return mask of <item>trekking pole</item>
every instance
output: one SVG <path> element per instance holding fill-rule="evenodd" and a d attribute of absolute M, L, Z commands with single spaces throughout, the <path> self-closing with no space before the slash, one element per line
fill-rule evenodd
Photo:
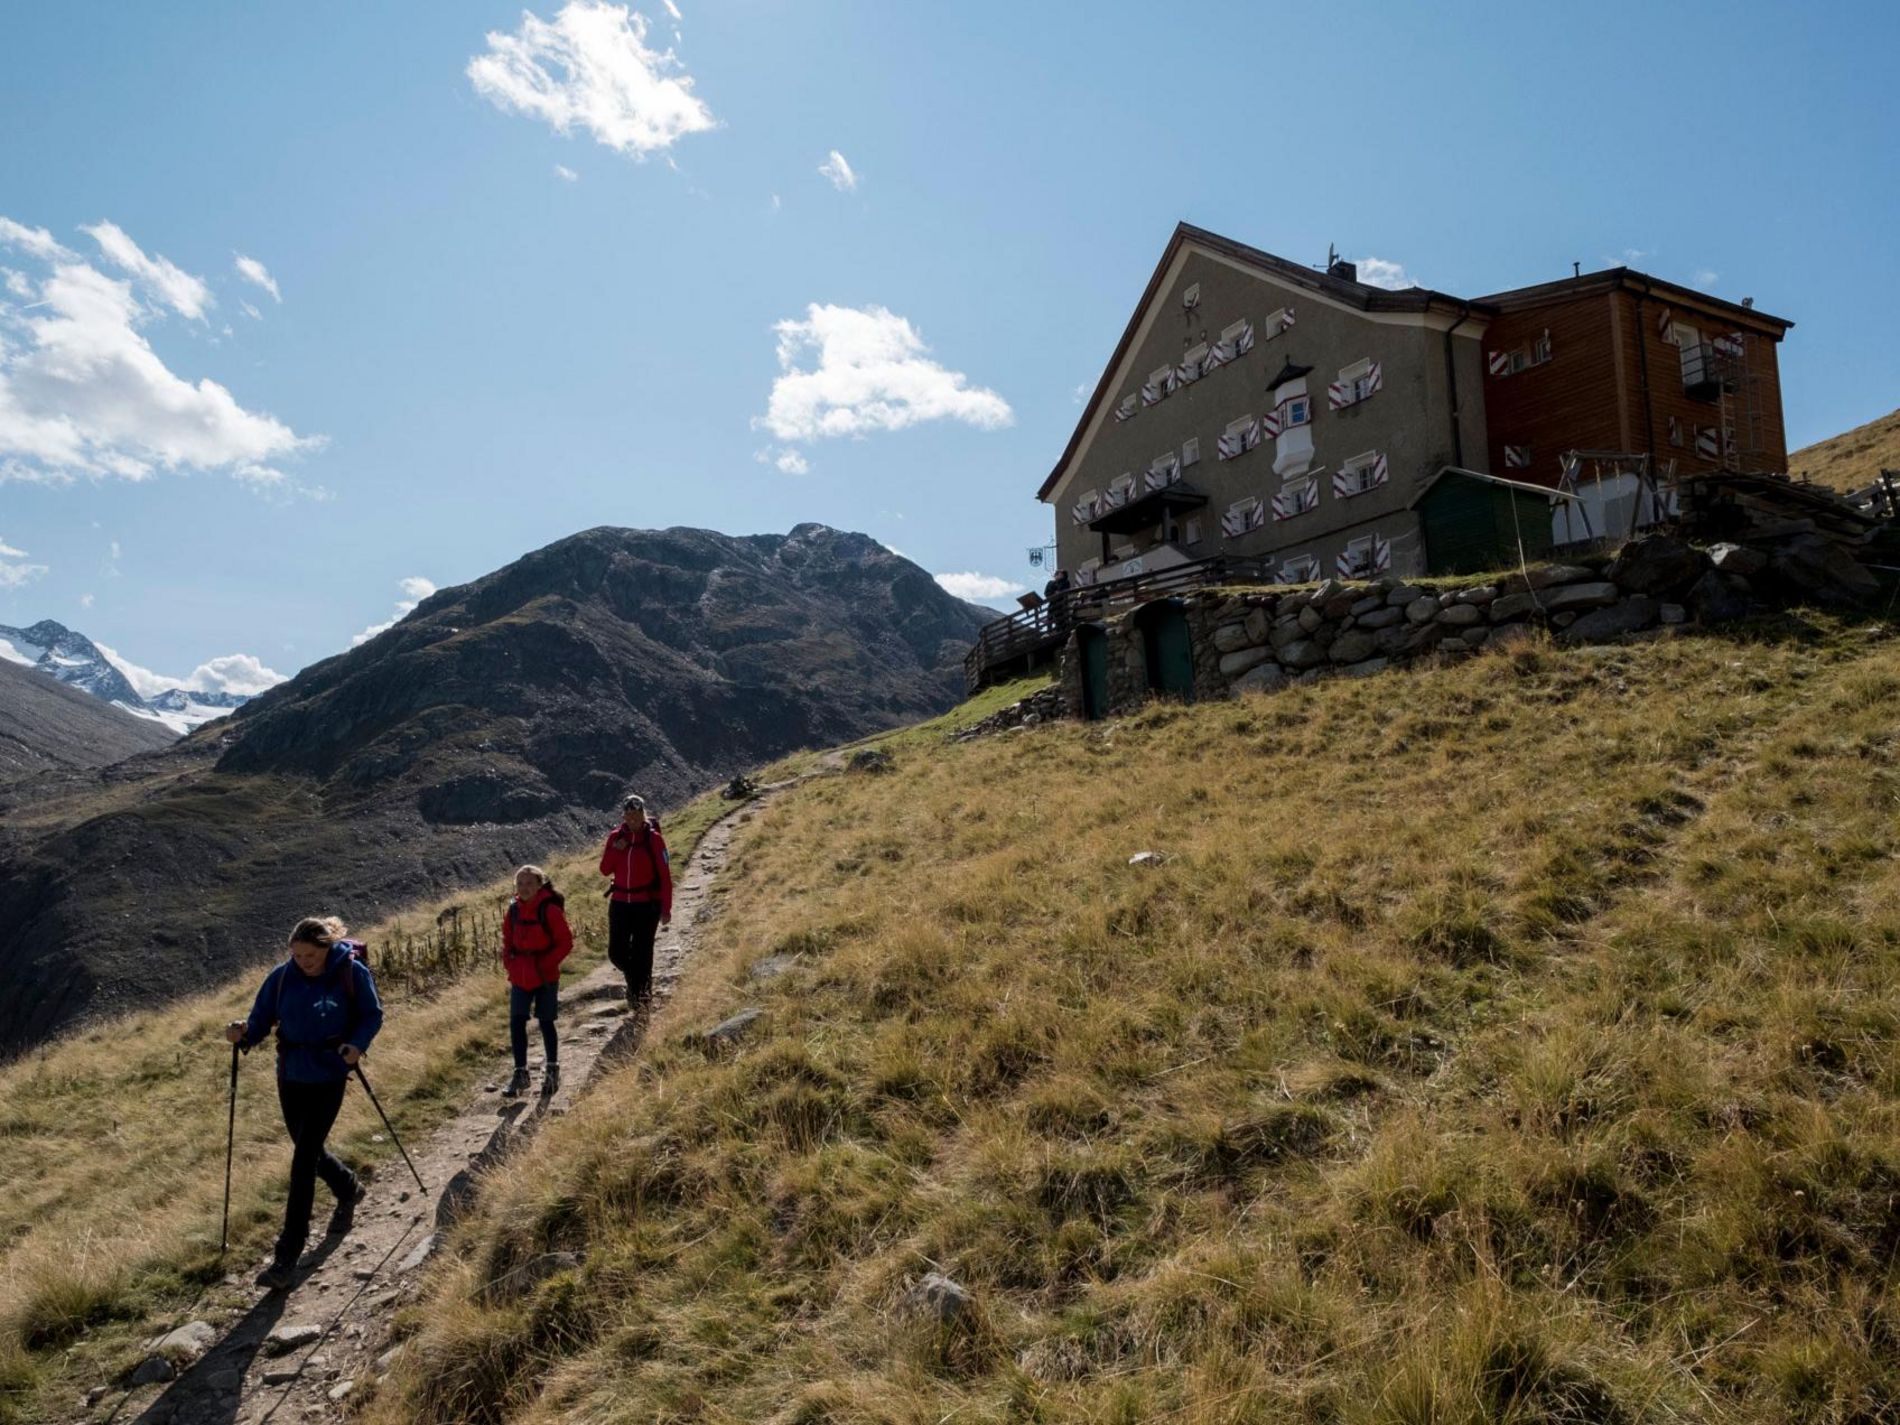
<path fill-rule="evenodd" d="M 419 1190 L 426 1194 L 428 1190 L 415 1166 L 407 1153 L 362 1070 L 359 1063 L 353 1067 L 355 1073 L 401 1154 L 418 1185 Z"/>
<path fill-rule="evenodd" d="M 238 1045 L 232 1044 L 231 1049 L 228 1122 L 227 1127 L 227 1158 L 219 1257 L 222 1262 L 228 1243 L 228 1227 L 234 1145 L 235 1109 L 240 1049 Z"/>

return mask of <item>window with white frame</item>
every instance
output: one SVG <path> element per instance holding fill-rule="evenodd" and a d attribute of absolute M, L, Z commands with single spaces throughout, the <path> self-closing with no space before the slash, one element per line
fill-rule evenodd
<path fill-rule="evenodd" d="M 1173 366 L 1163 366 L 1150 373 L 1140 390 L 1141 403 L 1147 407 L 1156 404 L 1175 387 L 1175 375 Z"/>
<path fill-rule="evenodd" d="M 1231 459 L 1258 446 L 1262 437 L 1261 428 L 1258 419 L 1250 415 L 1241 417 L 1229 423 L 1217 443 L 1217 452 L 1222 459 Z"/>
<path fill-rule="evenodd" d="M 1311 477 L 1290 480 L 1272 500 L 1272 510 L 1275 520 L 1287 520 L 1317 509 L 1320 499 L 1318 479 Z"/>
<path fill-rule="evenodd" d="M 1283 307 L 1270 314 L 1263 324 L 1265 336 L 1269 339 L 1295 325 L 1292 307 Z"/>
<path fill-rule="evenodd" d="M 1184 544 L 1197 545 L 1202 541 L 1202 526 L 1201 519 L 1197 516 L 1191 516 L 1184 521 L 1182 527 L 1182 536 Z"/>
<path fill-rule="evenodd" d="M 1362 578 L 1374 572 L 1376 552 L 1379 541 L 1375 533 L 1349 540 L 1338 563 L 1342 577 Z"/>
<path fill-rule="evenodd" d="M 1531 365 L 1548 363 L 1552 358 L 1553 347 L 1549 330 L 1545 329 L 1531 344 L 1530 351 Z"/>
<path fill-rule="evenodd" d="M 1200 287 L 1198 282 L 1190 285 L 1183 290 L 1182 297 L 1182 306 L 1191 309 L 1198 306 L 1200 299 Z"/>
<path fill-rule="evenodd" d="M 1117 421 L 1124 421 L 1132 417 L 1137 412 L 1140 402 L 1140 392 L 1129 394 L 1122 399 L 1115 408 L 1114 413 Z"/>
<path fill-rule="evenodd" d="M 1240 537 L 1250 531 L 1264 526 L 1266 519 L 1266 509 L 1262 501 L 1256 497 L 1247 497 L 1231 504 L 1221 517 L 1221 529 L 1223 534 L 1230 538 Z"/>
<path fill-rule="evenodd" d="M 1180 463 L 1178 455 L 1172 450 L 1152 459 L 1145 475 L 1145 488 L 1152 491 L 1163 489 L 1180 479 Z"/>
<path fill-rule="evenodd" d="M 1104 494 L 1103 505 L 1105 509 L 1119 508 L 1128 503 L 1133 494 L 1136 482 L 1133 473 L 1124 473 L 1109 483 Z"/>
<path fill-rule="evenodd" d="M 1379 388 L 1378 365 L 1369 358 L 1341 370 L 1339 374 L 1338 383 L 1346 391 L 1346 404 L 1356 403 L 1365 399 Z"/>
<path fill-rule="evenodd" d="M 1304 395 L 1289 397 L 1279 408 L 1280 428 L 1284 430 L 1309 424 L 1311 420 L 1311 405 L 1310 398 Z"/>
<path fill-rule="evenodd" d="M 1180 382 L 1190 383 L 1200 378 L 1204 371 L 1209 348 L 1206 343 L 1200 343 L 1185 352 L 1177 369 L 1177 375 Z"/>
<path fill-rule="evenodd" d="M 1287 556 L 1278 570 L 1278 582 L 1291 584 L 1311 582 L 1319 578 L 1320 562 L 1317 556 L 1309 554 Z"/>
<path fill-rule="evenodd" d="M 1386 481 L 1388 474 L 1388 463 L 1382 452 L 1368 451 L 1343 461 L 1333 481 L 1334 493 L 1342 497 L 1353 497 L 1367 492 Z"/>
<path fill-rule="evenodd" d="M 1198 463 L 1200 459 L 1200 447 L 1198 437 L 1191 437 L 1183 442 L 1180 454 L 1180 465 L 1184 467 Z"/>
<path fill-rule="evenodd" d="M 1231 354 L 1229 358 L 1247 353 L 1254 345 L 1254 324 L 1248 319 L 1242 319 L 1223 328 L 1218 343 Z"/>
<path fill-rule="evenodd" d="M 1096 517 L 1098 496 L 1096 491 L 1091 490 L 1080 495 L 1072 507 L 1072 521 L 1077 524 L 1087 524 Z"/>

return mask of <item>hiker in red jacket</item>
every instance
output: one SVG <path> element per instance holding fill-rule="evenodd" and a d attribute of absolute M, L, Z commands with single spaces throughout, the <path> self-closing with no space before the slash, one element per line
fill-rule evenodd
<path fill-rule="evenodd" d="M 642 1009 L 650 1006 L 654 941 L 659 926 L 671 923 L 673 887 L 667 850 L 656 819 L 647 817 L 644 799 L 632 794 L 625 799 L 622 823 L 605 839 L 599 873 L 611 878 L 609 916 L 609 959 L 626 977 L 628 1003 Z"/>
<path fill-rule="evenodd" d="M 559 1088 L 558 1037 L 556 1025 L 561 964 L 572 950 L 573 936 L 564 912 L 564 900 L 539 866 L 522 866 L 516 876 L 516 895 L 503 918 L 501 955 L 510 983 L 510 1029 L 514 1074 L 507 1091 L 511 1096 L 525 1092 L 531 1082 L 527 1062 L 527 1020 L 531 1011 L 539 1023 L 544 1047 L 545 1065 L 541 1093 L 551 1095 Z"/>

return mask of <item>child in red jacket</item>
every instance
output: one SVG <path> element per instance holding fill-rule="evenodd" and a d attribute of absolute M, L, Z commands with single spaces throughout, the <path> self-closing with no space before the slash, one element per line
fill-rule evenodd
<path fill-rule="evenodd" d="M 559 1088 L 557 1016 L 560 966 L 572 949 L 573 936 L 564 912 L 564 901 L 540 867 L 523 866 L 516 874 L 516 895 L 503 918 L 501 955 L 510 983 L 510 1028 L 514 1073 L 507 1091 L 511 1096 L 524 1092 L 531 1082 L 527 1062 L 527 1020 L 531 1011 L 539 1023 L 546 1055 L 542 1093 L 549 1096 Z"/>
<path fill-rule="evenodd" d="M 625 798 L 622 823 L 614 828 L 604 843 L 599 874 L 612 879 L 609 889 L 609 959 L 626 977 L 628 1003 L 637 1011 L 650 1005 L 654 942 L 659 926 L 671 923 L 673 886 L 667 850 L 657 821 L 647 816 L 644 800 L 636 794 Z"/>

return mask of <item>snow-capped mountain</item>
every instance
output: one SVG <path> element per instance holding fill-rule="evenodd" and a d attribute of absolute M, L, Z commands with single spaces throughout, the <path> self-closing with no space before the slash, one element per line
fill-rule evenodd
<path fill-rule="evenodd" d="M 0 625 L 0 658 L 33 668 L 61 682 L 113 704 L 134 715 L 160 723 L 181 735 L 236 708 L 249 699 L 244 694 L 173 687 L 143 697 L 112 657 L 84 635 L 52 620 L 43 620 L 23 629 Z"/>

